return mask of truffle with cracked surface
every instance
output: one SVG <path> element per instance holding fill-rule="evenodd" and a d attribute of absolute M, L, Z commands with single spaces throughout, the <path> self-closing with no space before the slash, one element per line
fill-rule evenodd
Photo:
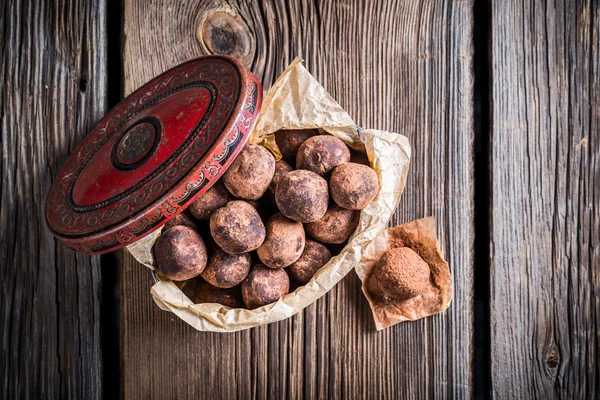
<path fill-rule="evenodd" d="M 219 208 L 224 206 L 231 200 L 231 196 L 221 181 L 219 180 L 204 193 L 191 203 L 187 210 L 198 220 L 209 220 L 210 216 Z"/>
<path fill-rule="evenodd" d="M 379 187 L 377 173 L 371 168 L 364 165 L 353 163 L 346 163 L 335 168 L 331 175 L 329 183 L 331 196 L 338 205 L 345 208 L 355 210 L 361 210 L 371 203 L 378 193 Z"/>
<path fill-rule="evenodd" d="M 275 302 L 289 292 L 290 281 L 288 276 L 284 269 L 272 269 L 259 264 L 253 267 L 248 276 L 242 284 L 242 295 L 245 305 L 250 309 L 254 309 Z"/>
<path fill-rule="evenodd" d="M 294 170 L 292 166 L 291 166 L 286 162 L 282 160 L 275 163 L 275 171 L 271 182 L 267 191 L 268 194 L 274 197 L 277 185 L 283 176 L 290 172 Z"/>
<path fill-rule="evenodd" d="M 359 223 L 360 211 L 351 210 L 340 207 L 336 203 L 331 202 L 325 215 L 317 221 L 305 224 L 306 232 L 315 239 L 321 242 L 331 244 L 337 244 L 342 243 L 347 240 L 349 236 L 353 233 Z"/>
<path fill-rule="evenodd" d="M 284 268 L 296 261 L 302 255 L 305 244 L 305 234 L 303 226 L 300 222 L 293 221 L 280 213 L 276 213 L 266 222 L 266 238 L 262 245 L 257 249 L 257 253 L 262 263 L 266 266 L 272 268 Z"/>
<path fill-rule="evenodd" d="M 257 200 L 265 193 L 273 177 L 275 169 L 275 161 L 273 155 L 265 148 L 261 146 L 253 144 L 247 144 L 244 149 L 224 173 L 222 179 L 225 186 L 231 194 L 238 198 L 248 200 Z"/>
<path fill-rule="evenodd" d="M 276 189 L 275 197 L 278 208 L 284 215 L 296 221 L 305 223 L 315 221 L 321 218 L 326 213 L 329 200 L 329 195 L 327 181 L 313 172 L 305 170 L 296 170 L 288 173 L 280 179 Z"/>
<path fill-rule="evenodd" d="M 167 278 L 177 281 L 181 281 L 194 278 L 200 274 L 206 266 L 207 262 L 207 252 L 205 244 L 202 238 L 195 230 L 185 226 L 174 226 L 163 233 L 159 236 L 153 248 L 156 263 L 158 268 Z"/>
<path fill-rule="evenodd" d="M 318 129 L 311 129 L 289 130 L 283 129 L 285 130 L 280 130 L 275 133 L 275 140 L 284 160 L 291 165 L 295 165 L 297 152 L 300 146 L 308 139 L 318 134 Z"/>
<path fill-rule="evenodd" d="M 220 288 L 230 288 L 239 284 L 245 279 L 249 272 L 251 265 L 251 256 L 247 253 L 232 255 L 226 253 L 220 249 L 217 249 L 209 256 L 207 265 L 200 275 L 205 281 L 214 286 Z"/>
<path fill-rule="evenodd" d="M 349 148 L 344 142 L 336 137 L 329 135 L 318 135 L 310 138 L 303 143 L 298 150 L 296 158 L 296 168 L 310 170 L 321 176 L 326 175 L 339 165 L 349 162 L 351 157 Z"/>
<path fill-rule="evenodd" d="M 229 254 L 239 254 L 248 252 L 257 249 L 264 241 L 266 232 L 264 225 L 256 209 L 244 201 L 236 200 L 230 202 L 225 206 L 215 211 L 210 219 L 210 227 L 211 235 L 218 246 L 225 252 Z"/>
<path fill-rule="evenodd" d="M 299 259 L 288 267 L 288 271 L 291 278 L 304 284 L 308 283 L 315 273 L 331 259 L 332 255 L 330 251 L 323 244 L 307 238 L 304 250 Z"/>

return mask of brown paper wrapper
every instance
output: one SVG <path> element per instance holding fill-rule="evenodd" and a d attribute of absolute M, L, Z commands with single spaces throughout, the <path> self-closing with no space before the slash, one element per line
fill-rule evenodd
<path fill-rule="evenodd" d="M 452 280 L 448 264 L 444 259 L 438 244 L 435 228 L 435 221 L 433 217 L 428 217 L 395 227 L 387 229 L 375 238 L 366 248 L 361 263 L 356 266 L 356 272 L 362 282 L 362 289 L 371 307 L 377 330 L 383 329 L 404 321 L 420 319 L 446 310 L 451 302 L 452 294 Z M 373 269 L 388 250 L 396 247 L 408 247 L 414 250 L 426 261 L 430 268 L 430 284 L 426 291 L 420 295 L 404 301 L 394 299 L 376 300 L 371 296 L 367 288 L 367 283 Z"/>
<path fill-rule="evenodd" d="M 217 304 L 195 304 L 170 280 L 161 280 L 152 287 L 151 293 L 158 306 L 174 313 L 199 331 L 233 332 L 286 319 L 300 311 L 321 297 L 335 285 L 353 268 L 360 263 L 364 252 L 369 243 L 385 229 L 396 208 L 405 185 L 411 152 L 407 138 L 399 134 L 376 130 L 358 130 L 353 120 L 304 67 L 298 58 L 285 70 L 265 96 L 251 140 L 268 148 L 275 154 L 280 154 L 272 134 L 279 129 L 304 129 L 317 128 L 339 138 L 352 147 L 366 153 L 379 178 L 380 190 L 374 201 L 362 211 L 358 227 L 343 250 L 318 271 L 309 283 L 288 294 L 276 302 L 253 310 L 231 308 Z M 161 228 L 127 248 L 139 262 L 150 268 L 154 268 L 152 246 L 160 234 Z"/>

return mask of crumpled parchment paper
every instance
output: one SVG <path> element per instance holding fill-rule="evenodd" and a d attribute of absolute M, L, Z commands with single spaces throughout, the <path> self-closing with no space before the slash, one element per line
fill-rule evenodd
<path fill-rule="evenodd" d="M 385 229 L 396 208 L 405 185 L 411 153 L 411 149 L 407 138 L 399 134 L 376 130 L 366 130 L 358 131 L 353 120 L 305 68 L 298 57 L 281 75 L 265 96 L 251 140 L 268 148 L 277 156 L 279 152 L 272 134 L 281 129 L 303 129 L 316 128 L 336 136 L 355 149 L 366 152 L 373 167 L 379 176 L 380 190 L 374 201 L 361 212 L 359 225 L 343 250 L 318 271 L 309 283 L 288 294 L 276 302 L 253 310 L 231 308 L 217 304 L 195 304 L 170 280 L 161 280 L 152 287 L 151 293 L 158 306 L 174 313 L 197 330 L 204 331 L 233 332 L 286 319 L 300 311 L 321 297 L 335 285 L 352 269 L 360 263 L 364 252 L 369 243 Z M 127 248 L 139 262 L 150 268 L 155 268 L 152 247 L 160 233 L 159 229 Z"/>
<path fill-rule="evenodd" d="M 448 308 L 452 298 L 452 282 L 449 267 L 442 254 L 438 244 L 435 228 L 435 221 L 433 217 L 427 217 L 402 225 L 387 229 L 377 236 L 365 249 L 362 261 L 356 267 L 356 272 L 362 282 L 362 290 L 371 307 L 377 330 L 383 329 L 404 321 L 418 319 L 442 312 Z M 386 299 L 378 301 L 373 298 L 367 289 L 367 283 L 373 269 L 388 250 L 396 247 L 408 247 L 414 250 L 426 261 L 430 268 L 430 284 L 423 294 L 407 300 Z"/>

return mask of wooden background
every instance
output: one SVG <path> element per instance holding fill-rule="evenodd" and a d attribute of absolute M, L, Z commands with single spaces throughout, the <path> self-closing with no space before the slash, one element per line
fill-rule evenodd
<path fill-rule="evenodd" d="M 98 398 L 116 393 L 126 398 L 462 398 L 491 395 L 496 398 L 600 398 L 600 156 L 600 1 L 492 2 L 427 0 L 419 1 L 221 1 L 123 0 L 122 4 L 100 0 L 5 0 L 0 6 L 0 124 L 2 160 L 0 166 L 0 339 L 0 398 Z M 199 333 L 155 306 L 148 292 L 152 283 L 147 270 L 126 253 L 102 259 L 76 255 L 57 245 L 44 225 L 43 204 L 49 185 L 72 148 L 113 103 L 159 73 L 183 61 L 211 52 L 239 56 L 268 87 L 296 55 L 305 58 L 305 65 L 360 125 L 406 134 L 414 148 L 407 188 L 392 224 L 434 215 L 442 247 L 452 269 L 455 291 L 451 309 L 440 315 L 377 332 L 353 271 L 327 295 L 288 321 L 233 334 Z M 116 315 L 110 307 L 113 291 L 119 297 L 119 338 L 112 335 Z M 118 285 L 110 276 L 118 263 Z"/>

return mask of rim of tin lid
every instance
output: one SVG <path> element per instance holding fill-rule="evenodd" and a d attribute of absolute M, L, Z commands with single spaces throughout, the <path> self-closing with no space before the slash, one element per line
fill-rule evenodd
<path fill-rule="evenodd" d="M 133 243 L 157 229 L 178 214 L 216 182 L 243 148 L 249 137 L 256 120 L 262 100 L 262 88 L 256 77 L 243 66 L 239 60 L 224 56 L 207 56 L 185 62 L 159 75 L 129 95 L 109 112 L 87 135 L 68 158 L 52 184 L 46 199 L 46 223 L 57 239 L 77 252 L 95 254 L 109 252 Z"/>

